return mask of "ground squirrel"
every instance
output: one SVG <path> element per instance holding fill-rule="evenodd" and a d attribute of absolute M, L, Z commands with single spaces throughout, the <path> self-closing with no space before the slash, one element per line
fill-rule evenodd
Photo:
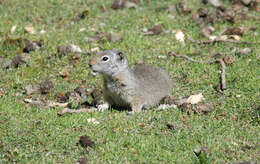
<path fill-rule="evenodd" d="M 93 58 L 90 60 L 89 65 L 93 73 L 101 73 L 103 78 L 104 86 L 103 90 L 104 94 L 105 101 L 109 102 L 109 105 L 115 108 L 127 108 L 127 109 L 131 108 L 133 113 L 135 112 L 139 112 L 143 109 L 147 109 L 159 103 L 161 99 L 171 94 L 173 86 L 173 84 L 168 74 L 165 70 L 149 65 L 136 65 L 133 69 L 129 66 L 127 58 L 123 54 L 123 53 L 115 49 L 113 50 L 108 50 L 95 54 Z"/>

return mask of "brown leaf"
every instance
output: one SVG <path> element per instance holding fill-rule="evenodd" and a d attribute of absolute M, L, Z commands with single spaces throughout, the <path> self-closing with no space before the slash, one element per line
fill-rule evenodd
<path fill-rule="evenodd" d="M 32 41 L 32 42 L 28 40 L 25 41 L 25 46 L 23 50 L 24 53 L 28 53 L 32 51 L 34 51 L 38 49 L 43 46 L 43 40 L 36 41 Z"/>
<path fill-rule="evenodd" d="M 175 104 L 174 98 L 173 100 L 170 96 L 167 96 L 163 98 L 160 102 L 162 104 L 169 104 L 170 105 Z"/>
<path fill-rule="evenodd" d="M 83 98 L 86 98 L 88 95 L 88 93 L 85 88 L 84 85 L 81 85 L 77 87 L 73 90 L 76 92 Z"/>
<path fill-rule="evenodd" d="M 56 98 L 58 102 L 62 102 L 63 103 L 67 101 L 68 99 L 65 94 L 66 93 L 60 92 L 59 92 L 56 94 Z"/>
<path fill-rule="evenodd" d="M 93 99 L 99 98 L 102 94 L 102 91 L 97 89 L 95 89 L 90 93 Z"/>
<path fill-rule="evenodd" d="M 199 94 L 189 96 L 186 102 L 186 103 L 195 104 L 196 104 L 202 101 L 203 99 L 204 101 L 204 98 L 202 94 L 203 93 L 199 93 Z"/>
<path fill-rule="evenodd" d="M 3 57 L 1 55 L 0 57 L 0 63 L 1 65 L 4 61 Z"/>
<path fill-rule="evenodd" d="M 142 123 L 138 125 L 143 128 L 146 126 L 144 125 L 146 124 Z"/>
<path fill-rule="evenodd" d="M 130 2 L 131 1 L 126 1 L 124 5 L 124 7 L 129 8 L 129 9 L 132 8 L 137 8 L 137 7 L 136 3 Z"/>
<path fill-rule="evenodd" d="M 210 34 L 215 31 L 215 28 L 209 25 L 207 25 L 203 27 L 200 32 L 200 35 L 205 37 L 210 38 Z"/>
<path fill-rule="evenodd" d="M 201 114 L 205 114 L 212 111 L 214 107 L 212 103 L 206 103 L 204 104 L 198 104 L 196 107 L 196 111 Z"/>
<path fill-rule="evenodd" d="M 182 111 L 187 113 L 189 114 L 193 111 L 191 109 L 192 107 L 190 103 L 182 103 L 182 104 L 178 106 Z"/>
<path fill-rule="evenodd" d="M 58 49 L 58 54 L 66 55 L 70 53 L 71 51 L 69 46 L 64 46 L 66 45 L 62 46 L 59 46 Z"/>
<path fill-rule="evenodd" d="M 110 33 L 106 35 L 107 40 L 110 42 L 122 41 L 124 39 L 120 36 L 115 34 Z"/>
<path fill-rule="evenodd" d="M 42 82 L 39 84 L 39 89 L 42 94 L 47 94 L 53 87 L 54 89 L 54 84 L 51 80 L 47 80 Z"/>
<path fill-rule="evenodd" d="M 78 160 L 76 164 L 88 164 L 88 158 L 86 156 L 85 158 L 81 158 Z"/>
<path fill-rule="evenodd" d="M 124 8 L 125 1 L 123 0 L 114 0 L 113 4 L 112 4 L 111 8 L 116 10 L 117 9 L 118 9 Z"/>
<path fill-rule="evenodd" d="M 115 0 L 112 5 L 111 7 L 112 9 L 116 9 L 129 8 L 127 9 L 132 8 L 137 8 L 137 7 L 136 3 L 129 1 L 119 0 Z"/>
<path fill-rule="evenodd" d="M 247 55 L 251 53 L 251 49 L 247 47 L 247 48 L 239 49 L 234 53 L 237 55 Z"/>
<path fill-rule="evenodd" d="M 242 36 L 244 33 L 244 29 L 240 27 L 231 27 L 233 28 L 229 28 L 222 33 L 225 35 L 237 35 Z"/>
<path fill-rule="evenodd" d="M 69 76 L 69 74 L 68 70 L 65 69 L 61 71 L 60 70 L 59 75 L 64 78 L 65 78 Z"/>
<path fill-rule="evenodd" d="M 168 129 L 175 130 L 178 128 L 170 122 L 167 122 L 166 127 L 167 125 Z"/>
<path fill-rule="evenodd" d="M 229 56 L 225 56 L 224 59 L 225 64 L 230 65 L 231 65 L 235 62 L 235 58 L 233 56 L 227 55 Z"/>
<path fill-rule="evenodd" d="M 178 13 L 182 13 L 182 14 L 186 15 L 191 13 L 191 9 L 186 6 L 186 2 L 183 0 L 182 1 L 176 4 L 176 9 Z"/>
<path fill-rule="evenodd" d="M 87 10 L 85 10 L 79 14 L 78 17 L 80 19 L 84 19 L 89 15 L 89 11 Z"/>
<path fill-rule="evenodd" d="M 105 6 L 103 5 L 102 4 L 99 8 L 102 12 L 106 12 L 107 10 Z"/>
<path fill-rule="evenodd" d="M 16 55 L 11 61 L 11 65 L 16 68 L 20 65 L 27 63 L 27 61 L 28 61 L 30 57 L 26 54 L 24 54 L 24 53 L 20 55 Z"/>
<path fill-rule="evenodd" d="M 193 152 L 194 152 L 196 156 L 200 156 L 201 153 L 204 153 L 206 156 L 209 152 L 209 151 L 208 147 L 204 146 L 203 147 L 199 147 L 193 150 Z"/>
<path fill-rule="evenodd" d="M 37 85 L 30 85 L 32 84 L 25 86 L 25 90 L 27 95 L 29 95 L 35 93 L 39 93 L 40 91 L 39 90 L 39 86 Z"/>
<path fill-rule="evenodd" d="M 0 97 L 1 97 L 6 94 L 6 93 L 0 90 Z"/>
<path fill-rule="evenodd" d="M 176 10 L 176 6 L 174 5 L 170 5 L 166 7 L 160 7 L 156 8 L 156 10 L 154 11 L 158 12 L 165 11 L 169 13 L 171 13 L 175 11 Z"/>
<path fill-rule="evenodd" d="M 91 137 L 84 135 L 86 136 L 81 136 L 79 140 L 79 144 L 80 143 L 82 147 L 92 147 L 96 144 L 89 138 Z"/>
<path fill-rule="evenodd" d="M 143 31 L 143 34 L 146 35 L 158 35 L 162 33 L 163 32 L 163 28 L 161 24 L 160 25 L 156 25 L 152 27 L 153 28 L 146 30 L 148 31 Z"/>
<path fill-rule="evenodd" d="M 62 55 L 66 55 L 70 53 L 80 53 L 83 51 L 76 45 L 73 44 L 69 45 L 63 45 L 58 47 L 58 54 Z"/>
<path fill-rule="evenodd" d="M 36 34 L 36 32 L 33 26 L 31 25 L 29 25 L 24 28 L 25 32 L 26 32 L 33 35 L 34 34 Z"/>
<path fill-rule="evenodd" d="M 97 32 L 96 35 L 92 36 L 88 36 L 83 39 L 87 42 L 95 42 L 93 41 L 99 42 L 103 42 L 105 37 L 105 34 L 102 32 Z"/>
<path fill-rule="evenodd" d="M 197 11 L 197 12 L 199 16 L 199 17 L 204 18 L 208 16 L 208 10 L 205 8 L 199 8 Z"/>
<path fill-rule="evenodd" d="M 27 63 L 30 57 L 27 55 L 23 53 L 23 54 L 18 55 L 14 56 L 11 60 L 8 60 L 4 62 L 2 61 L 3 62 L 2 67 L 6 69 L 13 67 L 16 68 L 19 66 Z"/>
<path fill-rule="evenodd" d="M 220 0 L 208 0 L 209 3 L 215 7 L 217 7 L 221 6 L 221 4 Z"/>

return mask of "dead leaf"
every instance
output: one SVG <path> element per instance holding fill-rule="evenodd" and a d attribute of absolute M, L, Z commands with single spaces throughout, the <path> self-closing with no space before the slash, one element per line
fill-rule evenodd
<path fill-rule="evenodd" d="M 25 86 L 25 90 L 27 95 L 29 95 L 35 93 L 39 93 L 39 86 L 37 85 L 30 85 L 32 84 Z"/>
<path fill-rule="evenodd" d="M 201 114 L 205 114 L 212 111 L 214 107 L 212 103 L 206 103 L 204 104 L 198 104 L 196 107 L 196 111 Z"/>
<path fill-rule="evenodd" d="M 202 101 L 204 100 L 204 98 L 202 94 L 203 93 L 199 93 L 199 94 L 189 96 L 186 102 L 187 103 L 193 104 L 197 104 Z"/>
<path fill-rule="evenodd" d="M 36 32 L 33 26 L 31 25 L 26 26 L 24 29 L 25 29 L 25 33 L 26 32 L 33 35 L 34 34 L 36 34 Z"/>
<path fill-rule="evenodd" d="M 102 4 L 99 8 L 102 12 L 106 12 L 107 10 L 105 6 L 103 5 Z"/>
<path fill-rule="evenodd" d="M 93 52 L 98 52 L 100 50 L 99 47 L 94 47 L 93 49 L 92 47 L 90 51 Z"/>
<path fill-rule="evenodd" d="M 73 53 L 81 53 L 82 51 L 79 46 L 72 44 L 70 46 L 72 54 Z"/>
<path fill-rule="evenodd" d="M 158 35 L 162 33 L 163 32 L 163 28 L 161 24 L 157 25 L 156 25 L 151 28 L 147 30 L 143 30 L 142 33 L 143 31 L 143 35 Z"/>
<path fill-rule="evenodd" d="M 137 7 L 136 3 L 130 2 L 131 1 L 127 1 L 124 3 L 124 7 L 129 8 L 129 9 L 132 8 L 137 8 Z"/>
<path fill-rule="evenodd" d="M 58 54 L 65 55 L 69 54 L 70 53 L 81 53 L 82 51 L 77 45 L 71 44 L 72 45 L 67 45 L 59 46 L 58 49 Z"/>
<path fill-rule="evenodd" d="M 140 123 L 139 126 L 139 127 L 144 128 L 145 126 L 145 124 L 144 123 Z"/>
<path fill-rule="evenodd" d="M 25 41 L 25 46 L 23 50 L 24 53 L 28 53 L 32 51 L 34 51 L 42 47 L 43 45 L 43 40 L 36 41 L 32 41 L 32 42 L 28 40 Z"/>
<path fill-rule="evenodd" d="M 61 77 L 66 78 L 69 74 L 68 70 L 65 69 L 59 72 L 59 73 Z"/>
<path fill-rule="evenodd" d="M 98 42 L 102 42 L 106 39 L 103 38 L 105 38 L 105 34 L 102 32 L 95 32 L 97 33 L 93 36 L 88 36 L 83 39 L 87 42 L 94 42 L 94 41 Z"/>
<path fill-rule="evenodd" d="M 176 6 L 174 5 L 170 5 L 166 7 L 159 7 L 155 9 L 156 12 L 167 11 L 165 12 L 171 13 L 175 11 L 176 10 Z"/>
<path fill-rule="evenodd" d="M 86 120 L 89 122 L 87 123 L 94 123 L 92 124 L 97 125 L 101 122 L 99 122 L 94 118 L 90 118 Z"/>
<path fill-rule="evenodd" d="M 118 9 L 124 8 L 125 1 L 123 0 L 114 0 L 113 4 L 112 4 L 111 8 L 116 10 L 117 9 Z"/>
<path fill-rule="evenodd" d="M 242 36 L 244 33 L 244 29 L 240 27 L 231 27 L 233 28 L 229 28 L 222 33 L 225 35 L 237 35 Z"/>
<path fill-rule="evenodd" d="M 183 103 L 177 106 L 182 110 L 182 111 L 188 113 L 186 114 L 190 114 L 192 111 L 192 105 L 189 103 L 183 102 L 185 103 Z"/>
<path fill-rule="evenodd" d="M 120 36 L 112 33 L 110 33 L 106 35 L 107 40 L 110 42 L 122 41 L 124 39 Z"/>
<path fill-rule="evenodd" d="M 233 56 L 229 55 L 227 56 L 225 56 L 224 59 L 225 64 L 230 65 L 231 65 L 235 62 L 235 58 Z"/>
<path fill-rule="evenodd" d="M 39 89 L 42 94 L 46 94 L 49 93 L 50 90 L 54 88 L 54 84 L 51 80 L 47 80 L 42 82 L 39 84 Z"/>
<path fill-rule="evenodd" d="M 239 49 L 234 53 L 237 55 L 247 55 L 251 53 L 251 49 L 247 47 L 247 48 Z"/>
<path fill-rule="evenodd" d="M 208 15 L 208 10 L 205 8 L 199 8 L 197 11 L 199 17 L 202 18 L 206 18 Z"/>
<path fill-rule="evenodd" d="M 88 158 L 84 157 L 86 158 L 80 158 L 77 162 L 76 164 L 88 164 Z"/>
<path fill-rule="evenodd" d="M 16 68 L 21 65 L 26 64 L 30 58 L 27 54 L 22 53 L 22 54 L 14 56 L 11 60 L 8 60 L 4 62 L 3 63 L 2 67 L 6 69 L 13 67 Z"/>
<path fill-rule="evenodd" d="M 209 3 L 215 7 L 217 7 L 221 6 L 221 4 L 220 0 L 208 0 Z"/>
<path fill-rule="evenodd" d="M 163 98 L 160 102 L 162 104 L 169 104 L 170 105 L 175 104 L 174 98 L 173 100 L 170 96 L 167 96 Z"/>
<path fill-rule="evenodd" d="M 5 95 L 6 95 L 6 93 L 0 90 L 0 97 L 1 97 Z"/>
<path fill-rule="evenodd" d="M 136 3 L 130 1 L 120 0 L 115 0 L 112 5 L 111 8 L 115 10 L 117 9 L 128 8 L 137 8 L 137 7 Z"/>
<path fill-rule="evenodd" d="M 20 65 L 27 63 L 30 57 L 26 54 L 25 53 L 21 53 L 23 54 L 17 55 L 12 59 L 12 61 L 11 65 L 15 68 L 16 68 Z"/>
<path fill-rule="evenodd" d="M 165 110 L 175 108 L 177 108 L 177 105 L 173 104 L 169 105 L 170 104 L 161 104 L 158 106 L 159 107 L 155 109 L 158 110 Z"/>
<path fill-rule="evenodd" d="M 216 30 L 215 29 L 214 27 L 210 25 L 207 25 L 203 27 L 200 32 L 200 35 L 208 38 L 213 37 L 209 35 Z"/>
<path fill-rule="evenodd" d="M 10 33 L 14 33 L 16 30 L 17 26 L 15 25 L 13 26 L 12 27 L 10 31 L 12 32 Z"/>
<path fill-rule="evenodd" d="M 46 33 L 46 32 L 43 28 L 42 31 L 41 29 L 39 33 L 42 34 Z"/>
<path fill-rule="evenodd" d="M 1 55 L 0 57 L 0 63 L 1 65 L 4 61 L 3 57 Z"/>
<path fill-rule="evenodd" d="M 89 11 L 87 10 L 85 10 L 79 14 L 78 17 L 80 19 L 84 19 L 89 15 Z"/>
<path fill-rule="evenodd" d="M 175 39 L 180 42 L 183 43 L 184 43 L 185 39 L 185 34 L 180 30 L 178 30 L 175 34 Z"/>
<path fill-rule="evenodd" d="M 164 55 L 160 55 L 159 54 L 158 59 L 166 59 L 168 57 Z"/>
<path fill-rule="evenodd" d="M 186 15 L 191 13 L 191 9 L 187 7 L 186 2 L 183 0 L 182 1 L 176 4 L 176 9 L 178 13 L 182 13 L 182 14 Z"/>
<path fill-rule="evenodd" d="M 209 151 L 208 147 L 204 146 L 200 147 L 198 147 L 195 149 L 193 151 L 197 157 L 200 156 L 201 153 L 204 153 L 206 156 L 209 152 Z"/>
<path fill-rule="evenodd" d="M 170 122 L 167 122 L 166 125 L 168 128 L 168 129 L 172 130 L 176 130 L 178 128 Z"/>
<path fill-rule="evenodd" d="M 81 136 L 79 140 L 79 144 L 80 143 L 82 147 L 93 147 L 95 145 L 94 142 L 89 138 L 91 137 L 84 135 L 86 136 Z"/>

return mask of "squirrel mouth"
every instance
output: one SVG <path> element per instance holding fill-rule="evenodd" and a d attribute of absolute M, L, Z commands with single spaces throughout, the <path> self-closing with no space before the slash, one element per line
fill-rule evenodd
<path fill-rule="evenodd" d="M 93 70 L 91 70 L 91 74 L 94 76 L 95 76 L 99 73 L 97 71 Z"/>

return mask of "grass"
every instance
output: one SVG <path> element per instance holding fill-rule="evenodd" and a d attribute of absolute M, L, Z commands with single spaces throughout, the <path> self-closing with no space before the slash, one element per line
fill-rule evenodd
<path fill-rule="evenodd" d="M 250 45 L 222 43 L 206 46 L 200 46 L 188 42 L 184 45 L 175 41 L 172 33 L 155 36 L 143 36 L 140 31 L 144 28 L 149 28 L 156 24 L 162 24 L 166 30 L 184 30 L 191 38 L 198 39 L 201 26 L 192 21 L 189 16 L 185 16 L 174 13 L 175 19 L 169 18 L 167 12 L 154 12 L 157 7 L 174 4 L 178 1 L 142 1 L 137 9 L 131 9 L 113 10 L 109 8 L 113 1 L 77 0 L 72 1 L 56 0 L 41 1 L 33 0 L 2 0 L 0 6 L 1 19 L 0 24 L 1 56 L 8 59 L 21 52 L 19 48 L 4 49 L 3 42 L 6 36 L 14 38 L 39 39 L 44 39 L 44 47 L 29 54 L 30 60 L 28 64 L 17 68 L 5 69 L 0 68 L 0 89 L 8 93 L 0 97 L 0 139 L 1 143 L 0 152 L 0 163 L 75 163 L 79 158 L 87 157 L 90 163 L 200 163 L 200 159 L 192 152 L 196 147 L 206 146 L 210 150 L 206 158 L 206 163 L 232 163 L 244 161 L 260 161 L 259 154 L 259 112 L 255 109 L 259 106 L 260 76 L 259 45 Z M 87 113 L 68 115 L 59 118 L 56 113 L 61 109 L 44 109 L 34 106 L 27 106 L 22 103 L 22 99 L 26 97 L 39 97 L 43 99 L 54 99 L 57 93 L 72 90 L 86 80 L 86 88 L 93 89 L 101 86 L 100 78 L 92 77 L 87 64 L 92 55 L 82 55 L 77 61 L 71 60 L 70 56 L 55 57 L 58 45 L 75 44 L 85 51 L 98 46 L 100 50 L 117 48 L 124 52 L 132 64 L 141 59 L 148 63 L 161 67 L 167 70 L 176 84 L 172 96 L 178 98 L 202 92 L 207 102 L 219 103 L 208 115 L 188 114 L 178 109 L 159 111 L 148 110 L 133 116 L 127 116 L 125 111 L 119 111 L 113 110 L 102 113 Z M 167 55 L 168 51 L 173 51 L 184 54 L 198 53 L 201 55 L 189 55 L 194 58 L 204 60 L 211 59 L 213 54 L 218 53 L 229 55 L 235 47 L 239 48 L 250 47 L 253 51 L 247 56 L 235 56 L 235 63 L 227 68 L 227 88 L 225 92 L 226 98 L 222 99 L 213 88 L 219 84 L 219 64 L 210 65 L 191 63 L 183 59 L 175 59 Z M 258 35 L 254 35 L 251 31 L 247 30 L 241 39 L 247 41 L 259 41 L 260 26 L 259 21 L 249 20 L 235 23 L 220 22 L 214 25 L 217 33 L 228 27 L 237 26 L 248 27 L 256 27 Z M 24 87 L 30 83 L 34 84 L 48 78 L 55 82 L 55 89 L 46 96 L 35 95 L 29 96 L 24 93 Z M 86 43 L 83 38 L 95 34 L 91 29 L 103 32 L 116 32 L 125 38 L 122 42 Z M 82 135 L 88 135 L 97 144 L 91 149 L 86 149 L 76 144 Z M 24 32 L 24 27 L 31 23 L 37 31 L 46 30 L 45 34 L 30 35 Z M 90 10 L 87 18 L 73 24 L 72 20 L 85 9 Z M 195 11 L 201 6 L 200 1 L 192 0 L 187 3 Z M 69 77 L 64 79 L 59 76 L 59 71 L 67 67 L 70 73 Z M 87 119 L 94 117 L 101 123 L 97 125 L 88 123 Z M 167 129 L 166 121 L 178 126 L 176 130 Z M 99 9 L 100 4 L 106 6 L 108 10 L 103 14 Z M 12 34 L 10 30 L 13 25 L 17 25 L 16 31 Z M 168 58 L 158 60 L 158 55 L 166 55 Z M 249 11 L 250 15 L 260 16 L 257 12 Z M 211 10 L 215 9 L 209 6 L 203 6 Z M 87 28 L 82 32 L 77 32 L 82 28 Z"/>

